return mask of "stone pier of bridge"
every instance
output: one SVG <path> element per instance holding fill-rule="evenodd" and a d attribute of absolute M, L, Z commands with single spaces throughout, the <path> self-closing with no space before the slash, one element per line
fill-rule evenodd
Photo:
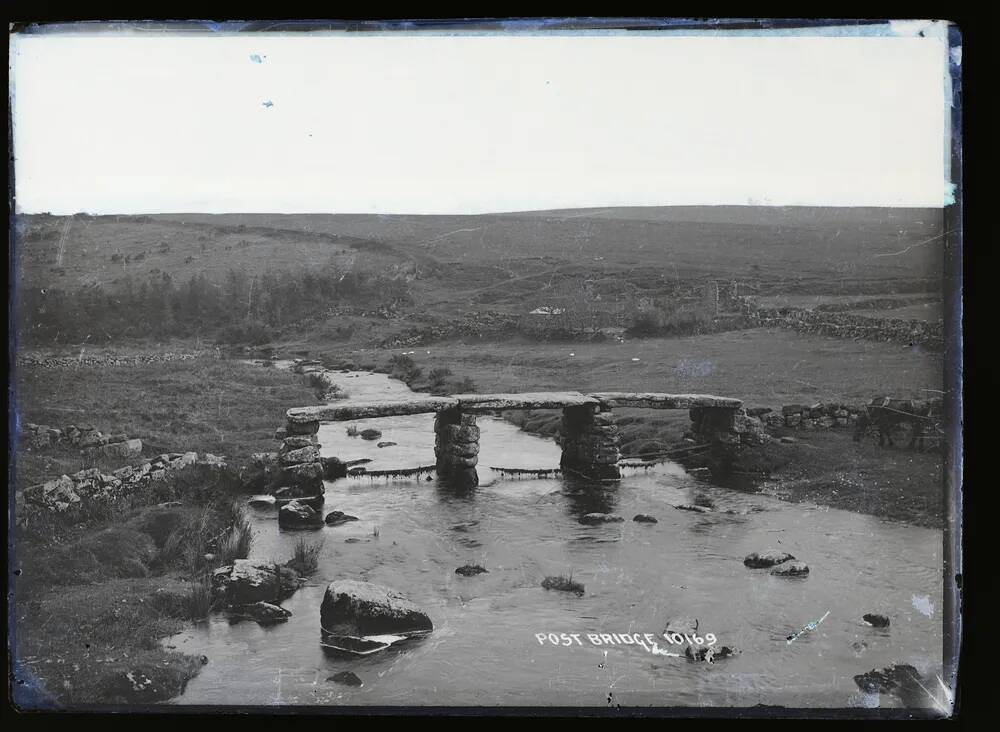
<path fill-rule="evenodd" d="M 615 480 L 620 478 L 619 432 L 613 410 L 619 408 L 664 409 L 688 409 L 692 422 L 692 433 L 697 440 L 710 444 L 732 445 L 765 440 L 763 425 L 757 420 L 747 416 L 739 399 L 709 395 L 619 392 L 602 392 L 587 394 L 576 392 L 537 392 L 510 394 L 462 394 L 445 397 L 415 396 L 407 400 L 379 401 L 343 400 L 320 406 L 294 408 L 287 411 L 285 432 L 289 435 L 315 435 L 321 422 L 342 421 L 413 414 L 434 413 L 435 463 L 440 477 L 456 485 L 471 487 L 478 485 L 477 469 L 481 434 L 476 421 L 478 415 L 516 410 L 562 409 L 559 440 L 562 452 L 560 466 L 564 471 L 599 480 Z"/>

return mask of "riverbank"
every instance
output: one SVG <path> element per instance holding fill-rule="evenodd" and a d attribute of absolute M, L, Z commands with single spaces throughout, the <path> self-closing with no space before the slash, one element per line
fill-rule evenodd
<path fill-rule="evenodd" d="M 228 465 L 190 465 L 105 501 L 85 501 L 62 512 L 36 512 L 13 528 L 13 641 L 15 701 L 23 708 L 159 702 L 174 697 L 203 666 L 205 659 L 162 647 L 160 641 L 207 614 L 211 601 L 204 579 L 213 567 L 246 555 L 252 543 L 242 504 L 232 503 L 241 480 L 238 474 L 252 452 L 274 449 L 274 430 L 290 405 L 316 403 L 314 392 L 297 375 L 197 353 L 190 359 L 157 360 L 130 353 L 124 357 L 67 365 L 51 360 L 46 367 L 22 366 L 17 373 L 15 402 L 20 423 L 63 424 L 70 420 L 141 437 L 146 455 L 123 461 L 94 460 L 67 443 L 37 448 L 19 445 L 11 491 L 94 466 L 105 472 L 128 463 L 139 463 L 157 452 L 195 450 L 224 456 Z"/>
<path fill-rule="evenodd" d="M 479 392 L 535 391 L 569 389 L 584 391 L 619 390 L 711 393 L 741 398 L 747 407 L 762 406 L 779 409 L 786 404 L 825 402 L 863 404 L 879 393 L 915 399 L 940 394 L 942 378 L 940 355 L 895 344 L 840 340 L 776 329 L 755 329 L 686 338 L 650 338 L 617 343 L 446 343 L 400 351 L 365 349 L 334 352 L 318 347 L 312 354 L 334 368 L 361 368 L 391 373 L 419 391 L 434 391 L 433 374 L 447 371 L 449 380 L 471 382 Z M 773 495 L 794 502 L 805 501 L 933 528 L 943 527 L 944 494 L 941 452 L 918 453 L 902 447 L 880 448 L 868 442 L 853 443 L 849 430 L 793 431 L 773 428 L 774 437 L 791 436 L 794 442 L 773 441 L 742 468 L 744 472 L 768 473 L 768 479 L 731 481 L 742 489 Z M 622 455 L 635 456 L 659 454 L 680 442 L 691 423 L 685 411 L 615 410 L 622 430 Z M 539 412 L 507 414 L 508 419 L 531 433 L 553 437 L 558 429 L 559 414 Z M 405 370 L 397 366 L 402 355 L 410 362 Z"/>

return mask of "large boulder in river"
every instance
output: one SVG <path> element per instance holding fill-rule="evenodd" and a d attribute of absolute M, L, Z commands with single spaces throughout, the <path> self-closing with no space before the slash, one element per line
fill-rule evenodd
<path fill-rule="evenodd" d="M 312 507 L 297 499 L 280 506 L 278 513 L 278 521 L 279 527 L 287 529 L 307 529 L 318 528 L 323 525 L 321 514 Z"/>
<path fill-rule="evenodd" d="M 433 625 L 426 613 L 399 592 L 377 584 L 341 579 L 330 584 L 325 592 L 320 611 L 321 628 L 327 633 L 357 637 L 387 634 L 407 636 L 424 634 L 433 630 Z"/>
<path fill-rule="evenodd" d="M 744 565 L 750 568 L 769 568 L 790 560 L 795 560 L 794 556 L 786 552 L 774 550 L 770 550 L 763 552 L 754 552 L 745 557 L 744 561 Z"/>
<path fill-rule="evenodd" d="M 380 439 L 382 436 L 382 432 L 379 430 L 370 428 L 362 430 L 359 434 L 362 439 L 372 441 Z"/>
<path fill-rule="evenodd" d="M 618 515 L 606 513 L 595 512 L 583 515 L 580 519 L 580 523 L 593 525 L 594 524 L 623 522 L 624 518 Z"/>
<path fill-rule="evenodd" d="M 804 576 L 809 574 L 809 568 L 803 561 L 787 561 L 779 564 L 773 567 L 770 572 L 771 575 L 782 576 Z"/>
<path fill-rule="evenodd" d="M 248 605 L 258 602 L 278 603 L 290 596 L 299 587 L 300 577 L 294 570 L 282 565 L 238 559 L 231 565 L 221 567 L 214 572 L 212 577 L 213 591 L 226 605 Z"/>

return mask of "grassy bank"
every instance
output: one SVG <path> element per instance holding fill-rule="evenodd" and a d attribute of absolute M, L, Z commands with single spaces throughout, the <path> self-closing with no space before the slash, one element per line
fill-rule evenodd
<path fill-rule="evenodd" d="M 22 370 L 18 375 L 18 402 L 22 420 L 58 425 L 83 421 L 140 436 L 153 452 L 191 450 L 227 455 L 229 469 L 190 466 L 112 500 L 97 502 L 59 514 L 40 512 L 16 528 L 11 559 L 14 571 L 13 624 L 15 700 L 23 707 L 152 703 L 176 696 L 205 661 L 161 646 L 161 640 L 207 614 L 211 601 L 205 580 L 212 568 L 246 556 L 253 541 L 241 505 L 232 500 L 240 484 L 239 465 L 253 451 L 274 449 L 273 433 L 289 406 L 315 402 L 314 392 L 290 372 L 204 358 L 191 361 L 128 366 Z M 36 451 L 18 450 L 15 485 L 26 485 L 84 467 L 85 460 L 72 448 L 49 448 Z"/>
<path fill-rule="evenodd" d="M 70 368 L 19 368 L 16 381 L 15 406 L 20 421 L 60 427 L 70 423 L 88 423 L 105 432 L 122 432 L 143 440 L 146 455 L 192 451 L 222 455 L 235 464 L 245 461 L 252 452 L 275 450 L 274 430 L 284 423 L 284 412 L 290 407 L 316 403 L 316 396 L 298 377 L 285 371 L 202 355 L 192 360 L 158 362 L 124 366 L 85 366 Z M 112 467 L 82 456 L 79 450 L 70 446 L 18 450 L 16 483 L 19 488 L 90 467 Z"/>

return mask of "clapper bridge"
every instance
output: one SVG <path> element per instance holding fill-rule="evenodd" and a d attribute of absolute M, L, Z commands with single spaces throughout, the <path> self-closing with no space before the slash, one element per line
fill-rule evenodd
<path fill-rule="evenodd" d="M 620 479 L 619 433 L 613 412 L 614 408 L 686 409 L 690 412 L 693 433 L 709 442 L 729 444 L 751 441 L 757 430 L 757 420 L 747 417 L 740 399 L 712 395 L 690 394 L 606 392 L 587 393 L 562 391 L 552 392 L 482 394 L 461 394 L 449 396 L 418 396 L 397 400 L 373 401 L 345 400 L 323 405 L 291 408 L 286 412 L 286 430 L 289 435 L 316 435 L 320 423 L 428 413 L 434 414 L 436 468 L 439 476 L 467 485 L 476 485 L 480 434 L 475 418 L 481 414 L 517 410 L 562 409 L 562 419 L 559 441 L 562 449 L 560 468 L 596 479 Z"/>

